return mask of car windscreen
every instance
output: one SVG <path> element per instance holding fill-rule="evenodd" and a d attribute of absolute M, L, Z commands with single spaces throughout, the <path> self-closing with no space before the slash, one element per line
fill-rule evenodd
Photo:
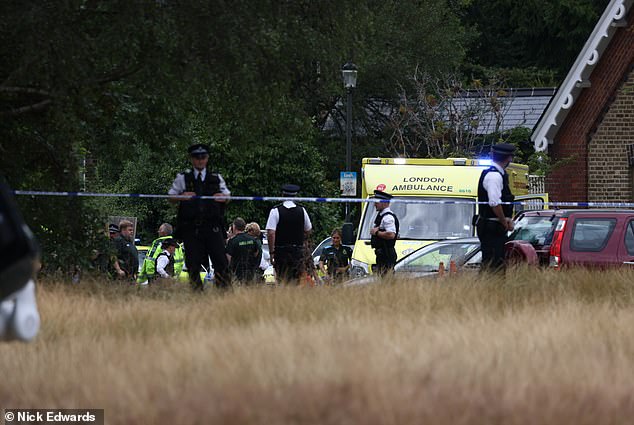
<path fill-rule="evenodd" d="M 416 203 L 394 202 L 390 203 L 390 209 L 398 218 L 400 224 L 399 239 L 426 240 L 439 240 L 451 238 L 462 238 L 474 236 L 471 224 L 472 218 L 475 213 L 475 201 L 469 199 L 416 197 L 402 198 L 398 197 L 397 199 L 411 199 L 435 201 L 460 202 L 458 203 Z M 370 239 L 370 230 L 374 224 L 376 213 L 373 202 L 366 207 L 361 230 L 360 239 Z"/>
<path fill-rule="evenodd" d="M 552 215 L 542 216 L 529 216 L 525 215 L 515 222 L 514 229 L 509 237 L 509 240 L 521 240 L 526 241 L 535 246 L 543 246 L 551 244 L 555 229 L 558 219 Z"/>

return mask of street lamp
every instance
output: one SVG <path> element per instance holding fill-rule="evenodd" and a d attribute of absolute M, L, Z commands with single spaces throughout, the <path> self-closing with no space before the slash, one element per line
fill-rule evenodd
<path fill-rule="evenodd" d="M 350 172 L 352 167 L 351 150 L 352 126 L 352 90 L 356 87 L 357 73 L 357 67 L 352 62 L 348 62 L 342 66 L 342 71 L 343 83 L 347 93 L 346 125 L 346 171 Z M 345 203 L 345 220 L 349 222 L 350 207 L 350 203 Z"/>

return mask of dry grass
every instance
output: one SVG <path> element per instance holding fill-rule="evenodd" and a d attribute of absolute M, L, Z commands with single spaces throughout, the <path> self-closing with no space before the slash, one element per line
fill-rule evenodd
<path fill-rule="evenodd" d="M 93 283 L 75 287 L 42 281 L 38 293 L 43 326 L 35 344 L 0 344 L 0 407 L 104 408 L 107 424 L 151 423 L 330 424 L 626 424 L 634 419 L 634 272 L 541 271 L 516 269 L 513 278 L 484 281 L 473 275 L 414 283 L 397 282 L 360 288 L 266 288 L 238 289 L 231 293 L 191 294 L 187 287 L 138 289 Z"/>

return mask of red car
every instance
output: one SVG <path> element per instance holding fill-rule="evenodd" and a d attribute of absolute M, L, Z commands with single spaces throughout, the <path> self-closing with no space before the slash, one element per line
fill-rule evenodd
<path fill-rule="evenodd" d="M 510 237 L 511 242 L 507 243 L 507 253 L 512 258 L 532 262 L 538 262 L 542 265 L 557 268 L 570 265 L 576 265 L 594 267 L 609 267 L 626 264 L 634 264 L 634 210 L 609 209 L 599 210 L 580 209 L 576 210 L 554 210 L 528 211 L 520 214 L 515 221 L 515 228 Z"/>

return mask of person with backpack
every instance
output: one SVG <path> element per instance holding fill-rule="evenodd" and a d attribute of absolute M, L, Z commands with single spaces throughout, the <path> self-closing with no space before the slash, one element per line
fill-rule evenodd
<path fill-rule="evenodd" d="M 393 271 L 397 258 L 397 254 L 395 249 L 395 245 L 399 230 L 399 222 L 397 217 L 390 209 L 389 205 L 392 195 L 375 189 L 374 193 L 376 201 L 375 206 L 377 213 L 373 226 L 370 231 L 371 237 L 371 246 L 375 249 L 377 273 L 382 276 Z"/>

